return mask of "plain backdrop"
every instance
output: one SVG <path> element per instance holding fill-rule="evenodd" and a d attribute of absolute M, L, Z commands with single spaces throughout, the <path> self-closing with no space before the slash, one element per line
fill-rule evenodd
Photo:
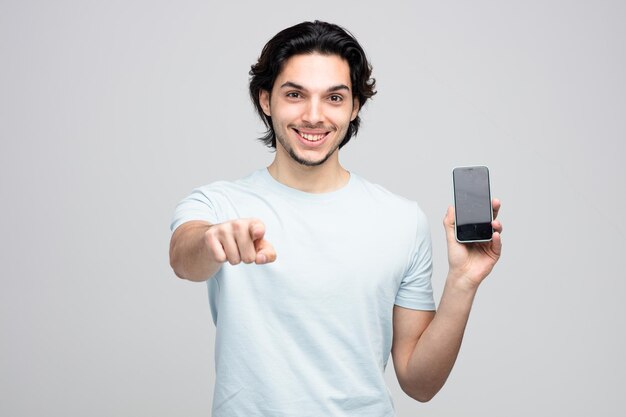
<path fill-rule="evenodd" d="M 346 168 L 420 203 L 431 222 L 435 268 L 433 283 L 438 300 L 448 271 L 442 219 L 452 199 L 451 170 L 455 165 L 486 164 L 491 168 L 493 194 L 503 200 L 504 252 L 500 263 L 478 292 L 457 365 L 443 390 L 428 404 L 419 404 L 400 391 L 390 362 L 385 373 L 399 416 L 623 416 L 626 371 L 624 329 L 626 324 L 624 271 L 626 190 L 626 4 L 622 1 L 404 1 L 231 2 L 150 0 L 64 1 L 0 0 L 0 276 L 0 416 L 209 416 L 213 384 L 213 329 L 205 286 L 176 279 L 168 264 L 169 224 L 176 203 L 197 186 L 221 179 L 236 179 L 270 163 L 274 155 L 254 139 L 264 130 L 247 96 L 248 71 L 264 44 L 279 30 L 305 20 L 324 19 L 345 26 L 360 40 L 372 62 L 379 92 L 362 112 L 362 130 L 340 154 Z"/>

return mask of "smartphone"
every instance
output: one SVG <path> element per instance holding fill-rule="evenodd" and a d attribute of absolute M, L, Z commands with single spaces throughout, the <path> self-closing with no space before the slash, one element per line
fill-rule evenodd
<path fill-rule="evenodd" d="M 453 169 L 453 181 L 455 212 L 455 232 L 456 240 L 461 243 L 491 241 L 493 233 L 492 222 L 493 218 L 489 174 L 487 166 L 468 166 L 466 167 L 458 167 Z"/>

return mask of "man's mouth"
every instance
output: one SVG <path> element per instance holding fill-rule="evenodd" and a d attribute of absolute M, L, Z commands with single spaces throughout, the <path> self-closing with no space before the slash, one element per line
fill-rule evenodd
<path fill-rule="evenodd" d="M 305 139 L 306 140 L 312 142 L 317 142 L 321 140 L 326 137 L 329 132 L 310 133 L 306 133 L 296 129 L 294 129 L 298 135 Z"/>

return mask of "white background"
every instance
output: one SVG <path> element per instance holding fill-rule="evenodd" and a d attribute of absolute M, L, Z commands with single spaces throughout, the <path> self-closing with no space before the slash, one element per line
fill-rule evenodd
<path fill-rule="evenodd" d="M 458 362 L 445 388 L 428 404 L 419 404 L 400 391 L 390 362 L 386 374 L 399 416 L 623 416 L 625 376 L 625 239 L 626 63 L 626 4 L 621 1 L 405 1 L 230 2 L 141 0 L 107 1 L 0 1 L 0 266 L 0 416 L 209 416 L 213 383 L 213 334 L 205 286 L 176 279 L 168 264 L 169 223 L 175 204 L 195 187 L 218 179 L 236 179 L 270 163 L 273 155 L 255 140 L 263 130 L 247 96 L 248 71 L 264 44 L 279 30 L 305 20 L 321 19 L 344 25 L 360 40 L 372 62 L 379 92 L 363 111 L 361 133 L 341 151 L 341 161 L 350 170 L 420 203 L 431 222 L 435 262 L 433 285 L 439 298 L 447 268 L 442 219 L 451 199 L 451 167 L 484 163 L 491 168 L 493 195 L 502 199 L 504 258 L 479 291 Z"/>

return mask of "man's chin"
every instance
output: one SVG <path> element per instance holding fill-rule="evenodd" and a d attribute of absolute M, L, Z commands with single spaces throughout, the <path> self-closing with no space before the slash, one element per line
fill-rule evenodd
<path fill-rule="evenodd" d="M 323 164 L 329 159 L 332 154 L 332 153 L 328 154 L 324 157 L 320 159 L 313 160 L 304 158 L 296 154 L 292 149 L 289 153 L 291 157 L 293 160 L 301 165 L 309 167 L 314 167 L 319 166 Z"/>

